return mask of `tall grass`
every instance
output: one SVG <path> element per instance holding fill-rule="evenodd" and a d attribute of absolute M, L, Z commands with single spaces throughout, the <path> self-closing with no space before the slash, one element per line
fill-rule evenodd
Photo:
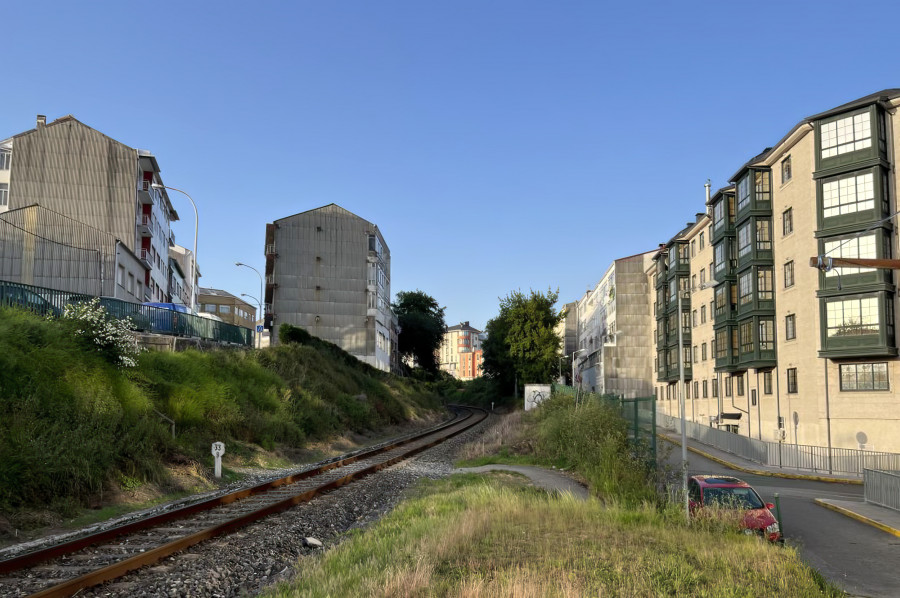
<path fill-rule="evenodd" d="M 367 532 L 356 532 L 336 548 L 318 557 L 301 559 L 295 580 L 272 589 L 266 596 L 280 598 L 302 596 L 466 596 L 470 597 L 619 596 L 841 596 L 840 592 L 823 583 L 817 573 L 805 565 L 794 550 L 774 547 L 752 536 L 688 527 L 681 518 L 651 507 L 627 508 L 614 501 L 577 501 L 571 498 L 558 498 L 511 482 L 473 476 L 457 476 L 425 485 L 423 496 L 403 504 Z"/>
<path fill-rule="evenodd" d="M 78 342 L 70 324 L 57 320 L 47 320 L 18 309 L 0 309 L 0 512 L 27 507 L 70 511 L 93 498 L 113 481 L 123 476 L 143 481 L 163 481 L 165 460 L 177 453 L 209 464 L 209 442 L 218 440 L 233 444 L 229 455 L 251 444 L 266 449 L 299 448 L 312 439 L 322 439 L 350 430 L 359 432 L 413 419 L 426 410 L 440 406 L 437 398 L 424 383 L 398 379 L 370 367 L 331 344 L 313 339 L 307 342 L 256 350 L 145 352 L 139 356 L 137 367 L 122 371 Z M 176 438 L 171 437 L 169 425 L 159 414 L 175 421 Z"/>

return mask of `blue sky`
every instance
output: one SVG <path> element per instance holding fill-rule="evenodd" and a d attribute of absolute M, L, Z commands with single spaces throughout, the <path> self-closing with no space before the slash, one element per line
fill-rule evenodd
<path fill-rule="evenodd" d="M 158 158 L 165 183 L 188 191 L 198 204 L 201 284 L 257 296 L 260 282 L 252 271 L 232 265 L 239 260 L 263 270 L 265 223 L 333 202 L 379 225 L 392 253 L 392 292 L 421 289 L 445 305 L 448 325 L 467 320 L 480 329 L 497 313 L 499 298 L 516 289 L 559 289 L 561 302 L 576 299 L 597 282 L 613 259 L 653 249 L 704 208 L 704 183 L 708 177 L 717 189 L 748 159 L 779 140 L 801 118 L 882 89 L 899 86 L 895 38 L 898 8 L 889 2 L 635 2 L 491 0 L 260 2 L 29 2 L 6 2 L 3 11 L 5 53 L 0 138 L 30 129 L 37 113 L 51 120 L 68 114 L 126 144 L 152 151 Z M 192 246 L 194 217 L 186 198 L 171 195 L 182 218 L 174 227 L 179 244 Z"/>

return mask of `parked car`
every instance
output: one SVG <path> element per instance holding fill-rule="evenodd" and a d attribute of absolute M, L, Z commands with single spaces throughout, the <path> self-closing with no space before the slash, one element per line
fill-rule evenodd
<path fill-rule="evenodd" d="M 745 512 L 741 520 L 741 526 L 745 533 L 757 533 L 771 542 L 777 542 L 783 539 L 778 521 L 770 510 L 774 508 L 774 504 L 764 502 L 757 492 L 747 483 L 735 477 L 719 475 L 695 475 L 690 478 L 688 484 L 689 502 L 692 514 L 706 507 L 715 507 L 727 509 L 739 509 Z"/>

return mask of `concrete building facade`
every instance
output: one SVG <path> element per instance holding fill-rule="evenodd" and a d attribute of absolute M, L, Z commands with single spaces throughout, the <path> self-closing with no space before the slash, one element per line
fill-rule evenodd
<path fill-rule="evenodd" d="M 871 268 L 835 268 L 826 272 L 809 266 L 814 256 L 878 258 L 895 258 L 900 252 L 893 215 L 897 210 L 896 157 L 900 148 L 900 89 L 888 89 L 802 120 L 774 145 L 748 161 L 729 179 L 732 184 L 709 198 L 705 243 L 712 243 L 714 370 L 693 358 L 689 373 L 687 418 L 764 440 L 835 447 L 900 452 L 898 395 L 893 386 L 900 375 L 896 318 L 898 308 L 896 283 L 892 270 Z M 677 393 L 671 377 L 678 361 L 669 341 L 657 354 L 658 397 L 661 410 L 677 415 Z M 709 330 L 690 327 L 690 348 L 710 342 Z M 690 277 L 709 265 L 708 256 L 699 256 L 686 267 Z M 697 230 L 685 229 L 673 241 L 679 247 L 695 239 Z M 703 380 L 717 383 L 718 396 L 703 399 Z M 707 294 L 691 299 L 690 313 L 711 299 Z M 656 273 L 670 275 L 671 254 L 668 269 L 659 255 Z"/>
<path fill-rule="evenodd" d="M 438 353 L 439 369 L 458 379 L 469 380 L 482 376 L 481 364 L 482 358 L 481 344 L 483 332 L 472 327 L 467 321 L 446 328 Z"/>
<path fill-rule="evenodd" d="M 140 259 L 146 267 L 141 286 L 144 301 L 170 301 L 168 247 L 174 243 L 170 225 L 178 216 L 164 190 L 154 189 L 153 184 L 162 184 L 158 162 L 150 152 L 129 147 L 80 122 L 70 115 L 46 124 L 46 117 L 38 115 L 35 128 L 0 141 L 0 212 L 38 205 L 110 235 Z M 100 279 L 99 267 L 91 276 Z"/>
<path fill-rule="evenodd" d="M 278 326 L 285 323 L 304 328 L 313 335 L 336 344 L 361 360 L 381 370 L 390 371 L 397 359 L 392 343 L 396 333 L 395 318 L 390 306 L 390 251 L 377 225 L 362 218 L 335 204 L 325 206 L 283 218 L 267 225 L 265 246 L 266 264 L 266 326 L 271 332 L 274 343 L 278 342 Z"/>
<path fill-rule="evenodd" d="M 197 300 L 200 313 L 205 313 L 215 315 L 225 322 L 254 330 L 256 307 L 250 303 L 224 290 L 218 289 L 198 287 Z"/>

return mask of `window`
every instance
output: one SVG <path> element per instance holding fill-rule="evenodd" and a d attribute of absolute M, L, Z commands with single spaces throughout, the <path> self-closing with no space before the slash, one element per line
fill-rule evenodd
<path fill-rule="evenodd" d="M 872 172 L 861 175 L 847 177 L 823 183 L 822 191 L 823 199 L 823 216 L 826 218 L 874 209 L 874 188 Z"/>
<path fill-rule="evenodd" d="M 763 390 L 764 394 L 770 395 L 773 393 L 772 384 L 772 371 L 763 372 Z"/>
<path fill-rule="evenodd" d="M 757 250 L 769 251 L 772 249 L 771 238 L 771 230 L 770 221 L 765 219 L 756 221 L 756 236 Z"/>
<path fill-rule="evenodd" d="M 702 360 L 705 361 L 707 360 L 707 343 L 702 343 L 701 348 L 702 346 Z"/>
<path fill-rule="evenodd" d="M 793 287 L 795 283 L 794 274 L 794 261 L 790 261 L 784 264 L 784 284 L 785 288 Z"/>
<path fill-rule="evenodd" d="M 722 316 L 726 313 L 727 299 L 727 292 L 728 290 L 726 285 L 722 285 L 715 290 L 715 310 L 714 312 L 716 316 Z"/>
<path fill-rule="evenodd" d="M 786 340 L 792 340 L 796 338 L 796 318 L 795 314 L 790 314 L 785 317 L 785 328 Z"/>
<path fill-rule="evenodd" d="M 0 207 L 7 206 L 8 204 L 8 194 L 9 185 L 6 183 L 0 183 Z"/>
<path fill-rule="evenodd" d="M 714 251 L 714 268 L 715 272 L 722 272 L 725 267 L 725 243 L 723 242 L 715 246 Z"/>
<path fill-rule="evenodd" d="M 859 298 L 830 301 L 826 303 L 827 336 L 832 337 L 877 334 L 879 329 L 879 320 L 878 299 L 874 297 Z"/>
<path fill-rule="evenodd" d="M 724 359 L 728 355 L 727 330 L 718 330 L 716 333 L 715 345 L 716 357 L 718 359 Z"/>
<path fill-rule="evenodd" d="M 697 288 L 697 276 L 692 274 L 691 279 L 691 292 L 693 293 Z"/>
<path fill-rule="evenodd" d="M 744 379 L 743 375 L 736 376 L 737 386 L 737 396 L 744 396 Z"/>
<path fill-rule="evenodd" d="M 739 277 L 740 300 L 740 304 L 744 305 L 752 302 L 752 270 L 744 273 Z"/>
<path fill-rule="evenodd" d="M 792 171 L 791 156 L 787 156 L 781 163 L 781 181 L 782 185 L 788 182 L 792 177 Z"/>
<path fill-rule="evenodd" d="M 876 235 L 873 233 L 865 236 L 840 240 L 840 239 L 825 242 L 825 253 L 831 257 L 852 258 L 876 258 Z M 873 268 L 847 267 L 840 267 L 840 275 L 849 275 L 875 271 Z M 825 277 L 830 277 L 837 276 L 838 272 L 833 269 L 825 273 Z"/>
<path fill-rule="evenodd" d="M 751 229 L 750 231 L 751 224 L 747 223 L 738 229 L 738 254 L 740 258 L 750 253 L 752 248 L 751 241 Z"/>
<path fill-rule="evenodd" d="M 705 268 L 701 268 L 700 273 L 700 279 L 699 277 L 701 287 L 703 287 L 706 283 L 706 270 Z"/>
<path fill-rule="evenodd" d="M 770 179 L 770 173 L 767 171 L 754 171 L 755 193 L 755 198 L 757 202 L 763 201 L 767 202 L 771 200 Z"/>
<path fill-rule="evenodd" d="M 128 273 L 128 282 L 127 289 L 129 293 L 133 294 L 134 292 L 134 288 L 135 278 L 133 274 L 132 273 Z"/>
<path fill-rule="evenodd" d="M 718 379 L 713 379 L 712 382 L 712 397 L 714 398 L 718 398 Z"/>
<path fill-rule="evenodd" d="M 698 356 L 699 352 L 698 352 L 696 344 L 693 348 L 693 362 L 696 363 L 698 362 Z"/>
<path fill-rule="evenodd" d="M 11 154 L 10 150 L 6 149 L 0 149 L 0 170 L 10 170 Z"/>
<path fill-rule="evenodd" d="M 759 347 L 760 351 L 770 351 L 774 350 L 774 320 L 764 319 L 759 321 Z"/>
<path fill-rule="evenodd" d="M 698 323 L 697 312 L 697 310 L 693 310 L 692 313 L 692 327 L 696 327 Z"/>
<path fill-rule="evenodd" d="M 827 158 L 871 147 L 871 136 L 870 115 L 866 113 L 860 113 L 821 125 L 821 158 Z"/>
<path fill-rule="evenodd" d="M 691 240 L 691 246 L 690 250 L 691 252 L 691 257 L 695 257 L 696 255 L 696 241 Z"/>
<path fill-rule="evenodd" d="M 231 306 L 227 305 L 219 305 L 219 313 L 228 314 L 232 313 L 231 312 Z"/>
<path fill-rule="evenodd" d="M 714 225 L 714 229 L 717 230 L 724 228 L 725 222 L 725 204 L 723 200 L 714 205 L 713 211 Z"/>
<path fill-rule="evenodd" d="M 793 394 L 798 392 L 797 375 L 797 368 L 789 368 L 786 370 L 787 384 L 787 392 Z"/>
<path fill-rule="evenodd" d="M 703 398 L 708 398 L 708 380 L 703 379 L 702 385 L 703 384 L 702 389 L 703 387 Z"/>
<path fill-rule="evenodd" d="M 788 209 L 784 211 L 782 215 L 783 227 L 783 235 L 787 235 L 793 232 L 793 223 L 792 208 L 788 208 Z"/>
<path fill-rule="evenodd" d="M 699 237 L 699 248 L 702 252 L 705 246 L 705 236 L 704 232 L 700 232 Z"/>
<path fill-rule="evenodd" d="M 694 381 L 693 384 L 693 398 L 695 399 L 699 398 L 699 381 Z"/>
<path fill-rule="evenodd" d="M 685 397 L 688 399 L 692 398 L 691 397 L 691 386 L 689 382 L 684 383 L 684 387 Z"/>
<path fill-rule="evenodd" d="M 215 313 L 216 309 L 216 305 L 214 304 L 203 304 L 201 309 L 205 312 L 210 313 Z"/>
<path fill-rule="evenodd" d="M 760 300 L 774 300 L 774 269 L 771 267 L 761 267 L 763 266 L 757 268 L 757 292 Z"/>
<path fill-rule="evenodd" d="M 860 363 L 858 364 L 844 364 L 840 365 L 840 391 L 889 390 L 888 381 L 888 374 L 887 363 Z"/>
<path fill-rule="evenodd" d="M 700 311 L 701 317 L 701 323 L 706 323 L 707 319 L 707 307 L 704 303 L 701 307 Z"/>
<path fill-rule="evenodd" d="M 125 282 L 125 269 L 123 265 L 119 265 L 117 269 L 117 276 L 116 281 L 119 286 L 124 286 Z"/>
<path fill-rule="evenodd" d="M 746 321 L 740 323 L 739 327 L 740 331 L 740 351 L 742 354 L 751 353 L 754 351 L 754 341 L 753 336 L 752 321 Z"/>
<path fill-rule="evenodd" d="M 738 182 L 737 189 L 737 194 L 738 202 L 737 207 L 739 211 L 749 205 L 750 197 L 750 178 L 748 174 Z"/>
<path fill-rule="evenodd" d="M 733 380 L 731 376 L 725 378 L 725 396 L 730 398 L 733 394 Z"/>

